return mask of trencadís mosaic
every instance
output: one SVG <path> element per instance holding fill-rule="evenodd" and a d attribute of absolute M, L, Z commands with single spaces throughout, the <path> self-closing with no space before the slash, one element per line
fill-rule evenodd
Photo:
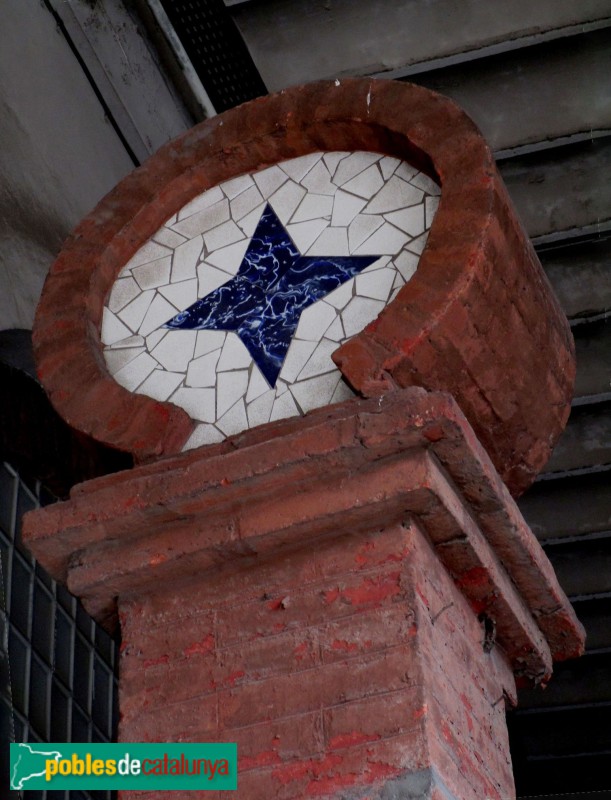
<path fill-rule="evenodd" d="M 250 427 L 345 399 L 352 394 L 330 356 L 339 346 L 373 320 L 414 273 L 439 201 L 439 187 L 425 175 L 398 159 L 367 152 L 312 153 L 224 183 L 201 194 L 179 211 L 136 253 L 117 278 L 104 311 L 102 337 L 107 368 L 117 382 L 129 390 L 179 405 L 199 424 L 185 447 L 214 442 Z"/>

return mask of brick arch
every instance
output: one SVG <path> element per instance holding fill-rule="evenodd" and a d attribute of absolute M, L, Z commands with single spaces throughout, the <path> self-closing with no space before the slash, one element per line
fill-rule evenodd
<path fill-rule="evenodd" d="M 114 280 L 128 259 L 167 219 L 193 197 L 224 180 L 317 150 L 374 150 L 412 162 L 442 185 L 441 202 L 416 274 L 374 323 L 337 350 L 334 358 L 354 390 L 368 397 L 398 386 L 416 385 L 452 392 L 510 489 L 517 495 L 527 487 L 544 464 L 568 417 L 575 358 L 569 329 L 512 206 L 486 143 L 472 122 L 453 102 L 431 91 L 407 83 L 354 79 L 301 86 L 253 101 L 199 125 L 167 145 L 125 179 L 76 228 L 51 269 L 37 313 L 34 338 L 39 375 L 55 407 L 71 425 L 143 461 L 180 451 L 194 424 L 182 409 L 125 391 L 106 372 L 99 335 L 103 306 Z"/>

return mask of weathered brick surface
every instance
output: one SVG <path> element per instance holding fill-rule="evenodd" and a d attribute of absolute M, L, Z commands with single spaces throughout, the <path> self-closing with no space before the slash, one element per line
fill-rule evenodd
<path fill-rule="evenodd" d="M 416 274 L 375 322 L 340 348 L 334 358 L 355 390 L 365 396 L 382 394 L 395 386 L 417 385 L 452 392 L 511 491 L 518 494 L 530 484 L 546 460 L 567 419 L 574 374 L 573 345 L 568 326 L 518 220 L 485 142 L 471 121 L 452 102 L 425 89 L 405 83 L 354 79 L 299 87 L 259 99 L 199 125 L 160 150 L 154 157 L 120 183 L 74 231 L 50 272 L 36 317 L 34 341 L 40 377 L 55 406 L 70 424 L 119 449 L 131 452 L 141 462 L 179 451 L 194 425 L 182 409 L 128 392 L 111 379 L 104 366 L 99 335 L 103 302 L 121 267 L 170 215 L 199 193 L 231 177 L 317 150 L 368 149 L 409 160 L 442 184 L 441 203 Z"/>
<path fill-rule="evenodd" d="M 274 560 L 275 571 L 250 567 L 250 594 L 258 594 L 258 599 L 221 594 L 218 581 L 201 581 L 193 617 L 180 611 L 191 604 L 191 587 L 175 587 L 169 597 L 164 591 L 125 601 L 121 610 L 124 643 L 121 662 L 121 739 L 127 741 L 238 741 L 240 770 L 238 798 L 378 797 L 384 785 L 431 767 L 455 800 L 507 799 L 514 795 L 504 717 L 506 695 L 513 698 L 514 684 L 510 666 L 499 648 L 484 652 L 481 625 L 419 529 L 397 525 L 362 538 L 357 548 L 346 536 L 317 548 L 315 573 L 306 585 L 292 582 L 295 574 L 302 574 L 312 555 L 303 549 L 284 562 Z M 232 636 L 223 633 L 222 607 L 231 611 Z M 152 613 L 155 603 L 176 612 L 161 620 Z M 392 559 L 399 542 L 402 555 L 400 562 Z M 376 551 L 378 557 L 364 564 L 365 555 Z M 250 613 L 258 601 L 258 614 Z"/>

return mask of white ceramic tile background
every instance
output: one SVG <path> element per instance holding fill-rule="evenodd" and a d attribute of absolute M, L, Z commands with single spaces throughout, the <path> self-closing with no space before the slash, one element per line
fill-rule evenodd
<path fill-rule="evenodd" d="M 371 323 L 415 272 L 439 201 L 440 187 L 405 161 L 369 152 L 314 153 L 226 182 L 196 197 L 179 211 L 138 251 L 120 273 L 105 307 L 101 333 L 107 367 L 117 382 L 129 390 L 179 405 L 199 424 L 184 449 L 218 441 L 241 430 L 345 399 L 352 395 L 330 357 L 339 345 Z M 302 315 L 275 388 L 270 388 L 237 335 L 233 332 L 169 330 L 162 327 L 166 321 L 235 275 L 266 203 L 270 203 L 303 255 L 381 255 L 374 264 L 309 308 Z"/>

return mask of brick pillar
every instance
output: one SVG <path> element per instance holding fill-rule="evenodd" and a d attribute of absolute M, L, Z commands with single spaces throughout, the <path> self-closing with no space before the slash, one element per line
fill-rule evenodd
<path fill-rule="evenodd" d="M 24 536 L 35 555 L 109 626 L 119 617 L 123 638 L 120 687 L 122 741 L 238 741 L 239 769 L 238 798 L 245 800 L 298 797 L 462 800 L 505 799 L 515 797 L 504 716 L 506 702 L 515 703 L 515 681 L 544 683 L 550 678 L 552 659 L 575 657 L 583 648 L 583 632 L 546 558 L 462 413 L 448 395 L 407 388 L 370 401 L 356 400 L 250 431 L 224 443 L 80 485 L 68 502 L 26 515 Z"/>

